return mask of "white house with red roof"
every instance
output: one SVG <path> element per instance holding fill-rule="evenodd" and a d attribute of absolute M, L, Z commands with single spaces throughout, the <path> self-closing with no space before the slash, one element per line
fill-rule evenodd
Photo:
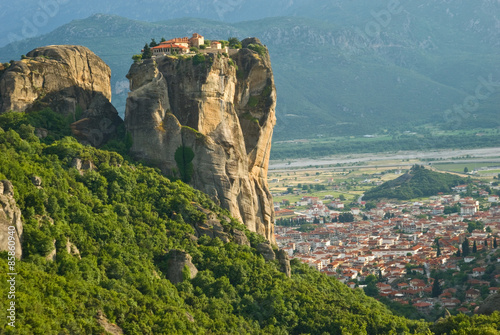
<path fill-rule="evenodd" d="M 176 38 L 165 41 L 156 46 L 151 48 L 154 56 L 159 56 L 170 55 L 174 53 L 180 54 L 184 54 L 189 52 L 190 43 L 188 37 L 182 38 Z"/>

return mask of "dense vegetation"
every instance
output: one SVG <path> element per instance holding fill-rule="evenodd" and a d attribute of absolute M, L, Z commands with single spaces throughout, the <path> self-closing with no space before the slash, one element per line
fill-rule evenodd
<path fill-rule="evenodd" d="M 50 144 L 42 143 L 34 134 L 34 126 L 22 124 L 2 125 L 0 132 L 0 179 L 9 179 L 14 184 L 16 201 L 22 211 L 24 225 L 23 260 L 16 264 L 18 286 L 16 295 L 17 327 L 4 329 L 6 334 L 54 334 L 59 333 L 86 334 L 103 332 L 95 317 L 101 311 L 128 334 L 220 333 L 300 333 L 323 334 L 355 333 L 386 334 L 390 332 L 425 331 L 426 324 L 394 316 L 388 309 L 359 290 L 352 290 L 304 265 L 292 261 L 292 279 L 286 277 L 275 262 L 265 262 L 253 247 L 242 246 L 203 236 L 196 240 L 194 226 L 207 219 L 201 207 L 216 214 L 228 233 L 235 227 L 245 229 L 203 194 L 178 181 L 172 182 L 152 168 L 131 164 L 118 154 L 81 145 L 68 136 Z M 165 257 L 170 249 L 180 249 L 190 253 L 199 272 L 195 278 L 173 285 L 164 275 L 169 271 Z M 5 297 L 7 265 L 6 255 L 1 255 L 0 293 Z M 73 163 L 76 158 L 95 163 L 95 169 L 77 170 Z M 81 258 L 65 251 L 68 240 L 78 248 Z M 246 231 L 252 246 L 263 241 L 262 237 Z M 30 181 L 33 176 L 41 177 L 42 187 L 38 188 Z M 56 259 L 49 262 L 46 258 L 56 248 Z M 5 310 L 7 299 L 0 299 L 0 308 Z"/>
<path fill-rule="evenodd" d="M 23 260 L 17 262 L 16 329 L 2 325 L 4 334 L 89 334 L 103 331 L 96 318 L 101 312 L 112 322 L 122 327 L 126 334 L 225 333 L 258 334 L 353 334 L 424 333 L 430 326 L 422 321 L 412 321 L 392 314 L 384 305 L 366 296 L 362 290 L 353 290 L 299 262 L 292 261 L 292 277 L 288 278 L 280 271 L 276 261 L 266 262 L 254 247 L 264 239 L 260 236 L 246 231 L 252 247 L 229 243 L 206 236 L 195 237 L 195 226 L 207 219 L 207 211 L 214 212 L 228 234 L 235 228 L 246 230 L 203 194 L 178 181 L 173 182 L 161 175 L 158 170 L 129 162 L 117 153 L 80 145 L 71 137 L 59 138 L 68 125 L 61 119 L 61 129 L 54 128 L 50 139 L 39 141 L 30 122 L 38 123 L 37 114 L 28 115 L 8 113 L 0 117 L 0 179 L 11 180 L 15 188 L 15 199 L 22 212 L 24 225 Z M 175 285 L 165 278 L 168 271 L 167 251 L 178 248 L 189 253 L 200 272 L 191 281 L 187 275 L 181 283 Z M 463 323 L 472 330 L 493 329 L 499 316 L 495 314 L 489 317 L 471 318 L 463 316 L 447 319 L 436 331 L 460 328 Z M 8 289 L 6 252 L 0 256 L 0 293 L 4 298 Z M 94 163 L 94 169 L 79 170 L 74 163 L 76 158 Z M 66 251 L 68 241 L 78 247 L 79 255 Z M 30 179 L 35 175 L 42 179 L 42 187 L 36 187 Z M 55 249 L 57 253 L 54 262 L 45 258 Z M 48 118 L 58 118 L 49 109 L 42 112 Z M 8 299 L 0 299 L 0 309 L 6 310 Z"/>
<path fill-rule="evenodd" d="M 416 164 L 409 172 L 393 180 L 388 181 L 366 192 L 363 198 L 369 200 L 385 198 L 405 200 L 421 197 L 436 195 L 440 192 L 451 192 L 451 187 L 466 183 L 467 179 L 459 176 L 446 173 L 441 173 L 432 171 Z"/>

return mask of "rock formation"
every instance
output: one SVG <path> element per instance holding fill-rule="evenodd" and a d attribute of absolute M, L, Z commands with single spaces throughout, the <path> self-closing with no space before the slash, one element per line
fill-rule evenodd
<path fill-rule="evenodd" d="M 21 240 L 23 233 L 23 224 L 21 220 L 21 212 L 16 203 L 14 196 L 14 192 L 12 182 L 5 180 L 0 180 L 0 251 L 13 251 L 8 248 L 13 245 L 15 257 L 21 260 L 22 254 Z M 11 235 L 13 237 L 13 241 L 8 242 Z M 15 241 L 15 244 L 11 243 Z"/>
<path fill-rule="evenodd" d="M 232 233 L 234 242 L 237 244 L 246 246 L 250 247 L 251 246 L 250 242 L 244 232 L 237 229 L 233 229 Z"/>
<path fill-rule="evenodd" d="M 280 271 L 286 274 L 287 277 L 291 277 L 291 267 L 289 258 L 288 254 L 285 250 L 281 249 L 282 250 L 279 250 L 277 254 L 277 258 L 279 262 L 280 266 Z"/>
<path fill-rule="evenodd" d="M 184 279 L 184 275 L 189 274 L 190 279 L 194 278 L 198 272 L 197 268 L 195 266 L 192 262 L 192 257 L 188 254 L 184 252 L 179 250 L 173 249 L 168 253 L 168 257 L 166 277 L 174 284 L 181 283 Z M 187 268 L 188 273 L 185 273 Z"/>
<path fill-rule="evenodd" d="M 267 243 L 260 243 L 256 246 L 256 250 L 263 256 L 266 261 L 272 261 L 276 259 L 276 255 L 268 241 Z"/>
<path fill-rule="evenodd" d="M 9 67 L 0 72 L 0 114 L 9 111 L 25 111 L 40 110 L 48 106 L 56 112 L 67 116 L 71 115 L 75 122 L 71 126 L 73 133 L 80 141 L 97 146 L 102 144 L 113 136 L 116 130 L 123 122 L 110 102 L 111 98 L 110 69 L 103 61 L 86 47 L 66 45 L 60 45 L 37 48 L 28 53 L 24 59 L 12 62 Z"/>
<path fill-rule="evenodd" d="M 223 54 L 208 54 L 191 57 L 185 56 L 176 57 L 168 56 L 133 64 L 127 76 L 130 81 L 131 92 L 127 101 L 125 124 L 134 141 L 130 152 L 136 157 L 157 165 L 167 175 L 178 177 L 207 194 L 253 231 L 274 242 L 274 215 L 272 199 L 267 183 L 267 173 L 273 128 L 275 124 L 275 113 L 276 95 L 271 65 L 267 49 L 255 38 L 242 41 L 243 49 L 231 53 L 230 57 Z"/>
<path fill-rule="evenodd" d="M 97 318 L 97 321 L 101 327 L 103 327 L 106 332 L 106 334 L 117 335 L 122 335 L 124 330 L 115 324 L 110 322 L 107 318 L 102 311 L 98 311 L 96 318 Z"/>

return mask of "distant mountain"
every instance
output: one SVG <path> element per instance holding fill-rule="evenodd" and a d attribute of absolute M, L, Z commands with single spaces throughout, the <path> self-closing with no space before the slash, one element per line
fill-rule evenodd
<path fill-rule="evenodd" d="M 187 36 L 196 31 L 210 39 L 225 39 L 231 36 L 245 37 L 256 36 L 270 49 L 278 94 L 276 140 L 322 136 L 358 135 L 413 130 L 418 126 L 427 124 L 447 129 L 499 127 L 498 111 L 500 104 L 500 61 L 500 30 L 494 14 L 500 12 L 499 1 L 483 0 L 472 3 L 462 0 L 454 1 L 430 0 L 420 3 L 401 2 L 400 7 L 388 8 L 388 1 L 375 0 L 370 2 L 350 1 L 331 1 L 327 3 L 310 0 L 291 4 L 283 12 L 296 17 L 275 17 L 237 23 L 228 23 L 199 19 L 179 19 L 152 23 L 99 14 L 86 19 L 73 21 L 43 36 L 15 43 L 0 49 L 0 60 L 18 59 L 20 55 L 40 45 L 69 43 L 87 46 L 103 58 L 112 67 L 114 92 L 113 102 L 122 114 L 128 85 L 125 75 L 131 63 L 130 57 L 141 49 L 152 38 Z"/>
<path fill-rule="evenodd" d="M 410 171 L 393 180 L 388 181 L 366 192 L 362 199 L 367 200 L 371 200 L 385 198 L 392 199 L 409 200 L 414 198 L 431 196 L 436 195 L 440 192 L 451 192 L 451 187 L 466 183 L 466 178 L 447 173 L 442 173 L 429 170 L 422 166 L 414 165 Z"/>
<path fill-rule="evenodd" d="M 309 2 L 309 0 L 275 0 L 271 1 L 261 0 L 173 0 L 166 1 L 160 0 L 108 0 L 104 1 L 96 0 L 19 0 L 0 4 L 0 19 L 2 23 L 0 27 L 0 47 L 17 40 L 34 37 L 47 33 L 60 26 L 76 19 L 82 19 L 97 13 L 123 16 L 127 18 L 152 22 L 187 17 L 202 18 L 230 22 L 261 19 L 266 17 L 287 15 Z"/>

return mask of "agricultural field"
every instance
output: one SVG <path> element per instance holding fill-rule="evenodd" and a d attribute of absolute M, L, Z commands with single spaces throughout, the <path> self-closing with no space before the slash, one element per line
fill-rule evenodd
<path fill-rule="evenodd" d="M 500 171 L 500 163 L 480 163 L 472 161 L 465 163 L 462 162 L 458 163 L 434 163 L 432 164 L 437 170 L 447 172 L 452 172 L 463 173 L 466 168 L 469 172 L 476 171 L 479 173 L 483 172 L 494 173 L 494 171 Z M 499 167 L 495 170 L 490 170 L 491 167 Z M 484 170 L 478 171 L 478 169 L 486 169 Z"/>
<path fill-rule="evenodd" d="M 358 200 L 368 190 L 386 181 L 394 179 L 405 173 L 415 164 L 425 165 L 438 172 L 447 172 L 490 181 L 497 177 L 500 172 L 500 155 L 485 157 L 462 156 L 458 155 L 447 159 L 443 161 L 431 159 L 427 157 L 421 159 L 413 158 L 406 158 L 400 159 L 400 155 L 395 156 L 381 154 L 378 160 L 376 155 L 371 155 L 368 160 L 365 156 L 352 155 L 332 157 L 329 161 L 313 160 L 296 161 L 292 163 L 271 165 L 268 175 L 268 183 L 275 202 L 286 200 L 293 204 L 300 200 L 303 196 L 317 197 L 326 204 L 333 199 L 340 199 L 347 205 Z M 468 173 L 463 173 L 466 167 Z"/>

